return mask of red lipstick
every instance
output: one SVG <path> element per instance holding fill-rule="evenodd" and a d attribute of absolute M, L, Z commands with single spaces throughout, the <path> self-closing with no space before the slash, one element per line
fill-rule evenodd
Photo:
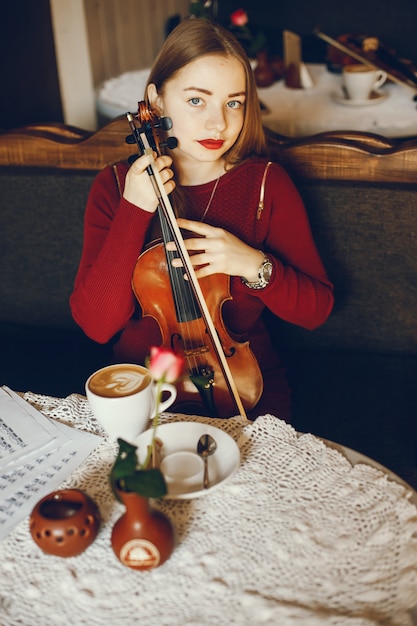
<path fill-rule="evenodd" d="M 225 140 L 205 139 L 207 140 L 202 140 L 197 142 L 205 148 L 211 150 L 216 150 L 220 149 L 223 145 Z"/>

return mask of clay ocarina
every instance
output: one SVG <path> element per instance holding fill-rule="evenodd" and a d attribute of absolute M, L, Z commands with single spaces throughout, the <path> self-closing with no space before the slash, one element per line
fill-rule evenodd
<path fill-rule="evenodd" d="M 76 556 L 85 550 L 96 538 L 100 524 L 100 515 L 97 505 L 86 493 L 77 489 L 66 489 L 52 492 L 39 501 L 32 511 L 30 518 L 30 529 L 31 535 L 36 544 L 46 553 L 57 556 L 66 557 Z"/>

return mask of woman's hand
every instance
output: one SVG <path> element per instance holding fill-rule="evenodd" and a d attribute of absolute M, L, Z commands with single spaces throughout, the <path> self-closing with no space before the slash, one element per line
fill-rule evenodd
<path fill-rule="evenodd" d="M 154 213 L 158 205 L 157 197 L 151 181 L 146 169 L 154 159 L 151 155 L 145 154 L 138 158 L 131 166 L 127 174 L 123 196 L 128 201 L 146 211 Z M 155 158 L 154 166 L 159 172 L 167 194 L 171 193 L 175 187 L 175 183 L 173 179 L 173 172 L 170 168 L 172 161 L 171 157 L 166 155 Z"/>
<path fill-rule="evenodd" d="M 180 228 L 196 233 L 199 237 L 185 239 L 185 245 L 190 255 L 191 261 L 198 278 L 218 273 L 234 276 L 243 276 L 250 282 L 258 280 L 258 271 L 264 257 L 260 251 L 249 246 L 226 230 L 201 223 L 178 217 L 177 223 Z M 181 260 L 177 259 L 172 262 L 176 266 L 181 266 Z"/>

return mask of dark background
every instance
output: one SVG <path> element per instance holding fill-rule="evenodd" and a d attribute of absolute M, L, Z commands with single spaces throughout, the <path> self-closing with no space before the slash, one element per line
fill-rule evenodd
<path fill-rule="evenodd" d="M 313 34 L 317 26 L 322 32 L 335 38 L 342 34 L 351 32 L 376 36 L 386 45 L 394 49 L 399 56 L 417 62 L 417 0 L 350 0 L 344 3 L 331 0 L 277 0 L 273 3 L 269 0 L 219 0 L 218 21 L 228 26 L 230 13 L 242 7 L 248 12 L 251 31 L 262 30 L 267 38 L 270 53 L 282 54 L 282 30 L 291 30 L 302 36 L 304 60 L 308 62 L 324 62 L 327 45 Z M 0 81 L 1 87 L 0 110 L 0 131 L 30 123 L 63 121 L 49 6 L 49 0 L 15 0 L 1 6 L 0 12 Z"/>
<path fill-rule="evenodd" d="M 282 30 L 292 30 L 303 37 L 305 61 L 318 62 L 323 61 L 325 54 L 325 45 L 313 33 L 316 28 L 333 37 L 346 33 L 360 33 L 378 37 L 387 45 L 395 49 L 399 56 L 417 61 L 417 0 L 351 0 L 347 2 L 331 0 L 275 0 L 273 6 L 270 0 L 218 0 L 219 19 L 224 25 L 228 25 L 230 14 L 235 10 L 243 7 L 248 15 L 250 28 L 255 30 L 258 28 L 266 34 L 271 51 L 282 51 Z"/>

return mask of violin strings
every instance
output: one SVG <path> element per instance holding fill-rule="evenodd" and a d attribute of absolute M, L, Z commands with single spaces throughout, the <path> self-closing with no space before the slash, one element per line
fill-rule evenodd
<path fill-rule="evenodd" d="M 177 268 L 172 267 L 172 259 L 181 257 L 179 251 L 170 252 L 166 250 L 165 245 L 165 252 L 167 257 L 168 269 L 171 280 L 172 291 L 176 309 L 177 319 L 181 323 L 184 351 L 188 351 L 186 357 L 189 372 L 199 373 L 201 369 L 200 365 L 202 362 L 201 355 L 206 351 L 206 338 L 200 329 L 198 340 L 199 346 L 196 345 L 195 337 L 191 329 L 191 325 L 187 320 L 199 320 L 202 316 L 191 281 L 186 279 L 184 274 L 186 274 L 185 267 Z M 159 213 L 164 242 L 166 243 L 175 239 L 169 225 L 169 219 L 167 215 L 167 210 L 160 197 Z M 206 207 L 199 222 L 203 222 L 210 208 L 220 180 L 221 175 L 220 173 L 214 184 Z M 184 312 L 184 319 L 178 319 L 178 318 Z"/>
<path fill-rule="evenodd" d="M 184 351 L 191 351 L 191 353 L 186 356 L 190 371 L 198 372 L 198 359 L 192 350 L 197 346 L 193 345 L 191 327 L 189 320 L 195 320 L 201 317 L 200 313 L 191 284 L 184 277 L 185 270 L 184 267 L 176 268 L 172 267 L 172 260 L 179 257 L 178 251 L 167 251 L 165 247 L 168 266 L 168 270 L 171 280 L 172 291 L 176 310 L 177 317 L 183 315 L 183 319 L 178 320 L 182 325 Z M 172 241 L 173 237 L 166 218 L 163 214 L 160 218 L 164 242 Z M 200 345 L 204 347 L 204 339 L 200 331 Z"/>

